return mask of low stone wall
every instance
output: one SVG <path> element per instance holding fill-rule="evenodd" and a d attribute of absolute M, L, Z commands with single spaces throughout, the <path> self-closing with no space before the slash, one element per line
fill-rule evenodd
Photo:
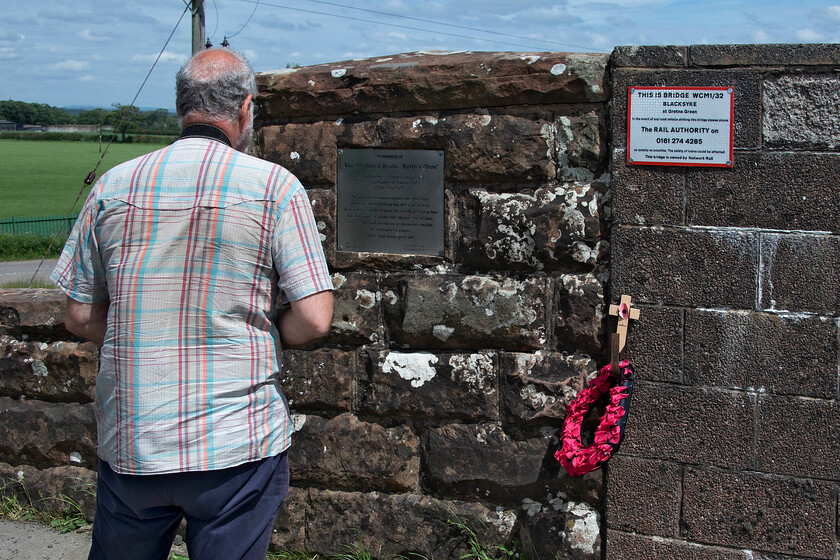
<path fill-rule="evenodd" d="M 840 478 L 840 415 L 838 411 L 838 281 L 840 214 L 837 191 L 840 180 L 840 101 L 837 95 L 840 48 L 833 44 L 623 48 L 613 52 L 613 169 L 612 292 L 632 294 L 644 306 L 629 349 L 639 373 L 631 426 L 620 456 L 611 462 L 608 493 L 607 559 L 713 558 L 837 558 L 837 497 Z M 735 152 L 733 169 L 674 168 L 626 165 L 627 86 L 734 86 L 735 96 Z"/>

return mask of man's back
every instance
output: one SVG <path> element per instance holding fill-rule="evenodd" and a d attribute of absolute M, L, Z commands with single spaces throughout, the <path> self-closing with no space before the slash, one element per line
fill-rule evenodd
<path fill-rule="evenodd" d="M 279 372 L 280 337 L 275 325 L 278 284 L 290 300 L 332 287 L 323 285 L 327 270 L 311 270 L 324 260 L 316 230 L 304 226 L 308 200 L 299 181 L 285 169 L 241 153 L 214 139 L 188 138 L 111 170 L 92 193 L 78 220 L 89 224 L 90 238 L 81 242 L 96 249 L 101 258 L 77 258 L 93 251 L 74 251 L 75 260 L 63 259 L 57 268 L 63 278 L 86 277 L 96 279 L 77 299 L 110 300 L 108 329 L 101 353 L 96 405 L 99 422 L 99 452 L 118 473 L 153 474 L 226 468 L 280 453 L 290 445 L 291 428 L 276 376 Z"/>

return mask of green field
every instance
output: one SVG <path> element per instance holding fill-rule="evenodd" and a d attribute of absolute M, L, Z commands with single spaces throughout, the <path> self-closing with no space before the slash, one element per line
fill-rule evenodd
<path fill-rule="evenodd" d="M 70 213 L 73 203 L 83 186 L 85 178 L 100 159 L 99 144 L 94 142 L 35 141 L 20 140 L 0 140 L 0 218 L 63 215 Z M 120 163 L 162 147 L 154 144 L 114 144 L 110 146 L 102 163 L 97 170 L 98 179 L 106 170 Z M 72 212 L 78 212 L 91 187 L 86 187 L 79 202 Z"/>

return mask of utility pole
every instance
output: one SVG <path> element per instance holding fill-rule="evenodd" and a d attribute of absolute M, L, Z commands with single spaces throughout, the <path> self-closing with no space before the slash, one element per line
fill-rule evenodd
<path fill-rule="evenodd" d="M 192 0 L 191 4 L 192 6 L 192 54 L 194 55 L 201 51 L 205 50 L 205 21 L 204 0 Z"/>

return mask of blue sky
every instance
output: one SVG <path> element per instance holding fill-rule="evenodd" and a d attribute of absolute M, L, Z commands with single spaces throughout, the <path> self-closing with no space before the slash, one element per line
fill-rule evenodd
<path fill-rule="evenodd" d="M 625 45 L 840 42 L 840 0 L 610 0 L 600 1 L 572 0 L 551 1 L 513 0 L 205 0 L 206 34 L 216 46 L 227 36 L 232 47 L 248 55 L 257 72 L 283 68 L 288 64 L 307 65 L 425 50 L 610 52 L 614 46 Z M 185 0 L 118 0 L 31 1 L 3 0 L 0 32 L 0 98 L 62 106 L 130 104 L 171 33 L 176 31 L 136 101 L 137 106 L 174 108 L 174 73 L 191 52 L 191 29 L 189 12 L 175 29 L 185 7 Z"/>

